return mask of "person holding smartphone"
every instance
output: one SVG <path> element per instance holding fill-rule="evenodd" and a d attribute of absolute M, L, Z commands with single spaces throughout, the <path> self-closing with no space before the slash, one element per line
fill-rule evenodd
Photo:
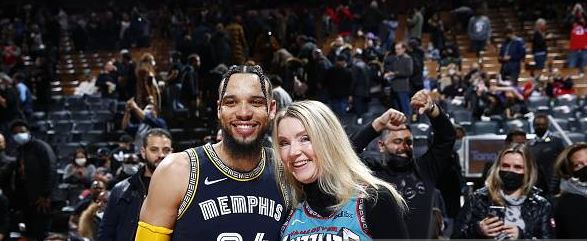
<path fill-rule="evenodd" d="M 551 215 L 551 206 L 545 198 L 539 195 L 540 190 L 534 187 L 538 170 L 526 145 L 522 144 L 513 144 L 501 151 L 490 170 L 484 187 L 476 191 L 468 197 L 456 221 L 456 228 L 453 238 L 492 238 L 500 240 L 505 239 L 545 239 L 552 238 L 553 230 L 549 222 Z"/>

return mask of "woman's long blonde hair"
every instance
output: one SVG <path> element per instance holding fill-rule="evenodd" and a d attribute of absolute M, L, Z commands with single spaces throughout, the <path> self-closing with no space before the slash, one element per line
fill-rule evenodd
<path fill-rule="evenodd" d="M 354 151 L 348 137 L 336 116 L 327 106 L 320 102 L 307 100 L 296 102 L 280 111 L 274 119 L 273 138 L 273 146 L 277 153 L 276 158 L 276 164 L 277 172 L 284 169 L 279 153 L 278 138 L 278 128 L 280 121 L 286 118 L 294 118 L 299 120 L 304 127 L 310 139 L 317 160 L 313 160 L 316 164 L 319 171 L 318 184 L 321 191 L 337 198 L 337 204 L 329 208 L 333 210 L 338 210 L 348 201 L 357 195 L 376 199 L 376 192 L 371 191 L 382 187 L 388 189 L 402 210 L 406 209 L 405 201 L 392 185 L 372 175 L 371 170 L 362 162 Z M 304 200 L 305 196 L 303 189 L 303 184 L 296 180 L 290 171 L 286 170 L 284 174 L 286 183 L 293 192 L 294 199 L 291 203 L 291 209 Z"/>
<path fill-rule="evenodd" d="M 504 157 L 506 154 L 515 153 L 520 154 L 524 161 L 524 174 L 523 183 L 520 188 L 522 191 L 522 195 L 527 195 L 532 189 L 537 179 L 537 172 L 536 165 L 529 150 L 525 144 L 512 144 L 501 151 L 496 160 L 493 164 L 485 181 L 485 184 L 488 189 L 492 201 L 505 206 L 505 202 L 499 191 L 503 190 L 503 182 L 499 175 L 500 167 Z"/>

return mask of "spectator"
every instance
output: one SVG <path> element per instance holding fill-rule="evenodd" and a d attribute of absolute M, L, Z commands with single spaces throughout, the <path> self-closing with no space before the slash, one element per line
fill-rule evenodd
<path fill-rule="evenodd" d="M 112 160 L 110 168 L 111 171 L 114 172 L 118 169 L 125 158 L 125 155 L 135 154 L 138 150 L 134 144 L 134 138 L 127 134 L 124 134 L 119 137 L 117 144 L 118 146 L 111 151 L 109 155 L 110 155 L 110 159 Z"/>
<path fill-rule="evenodd" d="M 524 98 L 520 92 L 519 94 L 518 88 L 512 87 L 508 90 L 504 91 L 505 98 L 504 109 L 504 115 L 506 120 L 519 119 L 524 118 L 522 117 L 529 112 L 524 101 Z"/>
<path fill-rule="evenodd" d="M 7 143 L 4 135 L 0 132 L 0 190 L 3 190 L 5 196 L 9 197 L 10 193 L 6 193 L 12 191 L 10 190 L 11 184 L 11 174 L 14 170 L 16 162 L 16 158 L 8 155 L 6 149 Z"/>
<path fill-rule="evenodd" d="M 513 86 L 517 86 L 519 74 L 520 74 L 521 63 L 525 58 L 526 52 L 523 39 L 519 37 L 517 37 L 512 27 L 508 26 L 505 31 L 506 36 L 506 40 L 502 45 L 500 49 L 498 58 L 501 64 L 501 68 L 500 73 L 504 79 L 508 79 L 512 82 Z"/>
<path fill-rule="evenodd" d="M 163 118 L 159 117 L 159 110 L 158 106 L 152 103 L 147 105 L 144 109 L 140 109 L 132 97 L 127 103 L 126 110 L 122 120 L 122 129 L 126 130 L 130 135 L 135 135 L 134 139 L 136 147 L 142 146 L 142 142 L 144 134 L 149 130 L 153 128 L 161 128 L 166 129 L 167 127 L 166 121 Z M 132 120 L 136 120 L 136 122 L 132 121 Z"/>
<path fill-rule="evenodd" d="M 134 231 L 137 227 L 140 209 L 144 199 L 148 193 L 151 176 L 161 161 L 169 154 L 173 152 L 171 136 L 168 132 L 162 129 L 151 129 L 145 134 L 143 142 L 144 144 L 141 148 L 140 153 L 142 161 L 144 164 L 136 173 L 120 182 L 112 189 L 111 197 L 105 210 L 103 219 L 99 227 L 98 240 L 102 241 L 111 241 L 134 240 Z"/>
<path fill-rule="evenodd" d="M 544 69 L 547 58 L 548 48 L 546 41 L 546 39 L 551 36 L 546 34 L 546 22 L 543 18 L 539 18 L 535 23 L 535 27 L 532 40 L 532 52 L 534 57 L 535 65 L 535 70 L 540 70 Z"/>
<path fill-rule="evenodd" d="M 181 88 L 180 97 L 183 104 L 188 107 L 193 114 L 196 111 L 198 104 L 201 99 L 200 86 L 201 85 L 200 80 L 199 71 L 201 63 L 200 56 L 196 54 L 192 54 L 188 57 L 187 64 L 183 68 L 180 74 Z"/>
<path fill-rule="evenodd" d="M 579 73 L 582 74 L 584 70 L 584 67 L 587 63 L 587 52 L 585 49 L 587 45 L 587 41 L 586 24 L 585 18 L 581 17 L 575 19 L 571 31 L 569 45 L 570 43 L 568 58 L 568 68 L 577 68 Z"/>
<path fill-rule="evenodd" d="M 248 52 L 248 44 L 246 40 L 244 30 L 241 24 L 242 20 L 240 15 L 236 15 L 238 16 L 233 17 L 229 24 L 226 26 L 225 30 L 227 33 L 230 40 L 230 43 L 232 55 L 231 63 L 238 65 L 243 64 L 247 60 Z"/>
<path fill-rule="evenodd" d="M 116 67 L 111 60 L 105 63 L 102 72 L 97 76 L 95 84 L 103 98 L 116 98 L 117 91 L 116 89 L 117 87 L 118 75 Z"/>
<path fill-rule="evenodd" d="M 352 137 L 356 152 L 360 152 L 382 131 L 381 138 L 378 142 L 379 151 L 384 154 L 383 165 L 370 165 L 376 176 L 394 185 L 406 201 L 410 210 L 407 216 L 407 223 L 409 238 L 431 238 L 432 210 L 436 183 L 442 173 L 450 164 L 451 152 L 455 139 L 455 132 L 452 125 L 447 117 L 426 92 L 423 90 L 416 93 L 411 99 L 411 103 L 416 113 L 425 113 L 430 119 L 435 138 L 425 154 L 419 158 L 413 158 L 412 134 L 405 124 L 393 125 L 391 121 L 400 117 L 404 122 L 408 119 L 401 112 L 392 109 L 387 111 L 360 130 Z"/>
<path fill-rule="evenodd" d="M 476 53 L 478 58 L 480 57 L 480 51 L 484 50 L 486 45 L 490 40 L 492 29 L 490 19 L 479 11 L 476 11 L 474 16 L 469 19 L 467 31 L 471 42 L 471 50 Z"/>
<path fill-rule="evenodd" d="M 346 113 L 352 94 L 352 86 L 353 80 L 352 71 L 347 66 L 347 61 L 345 55 L 337 55 L 335 66 L 326 71 L 324 89 L 328 95 L 328 102 L 331 109 L 338 115 L 342 115 Z"/>
<path fill-rule="evenodd" d="M 327 70 L 331 68 L 332 64 L 328 58 L 324 55 L 321 49 L 316 49 L 312 51 L 312 57 L 309 61 L 306 68 L 308 88 L 308 98 L 318 100 L 324 103 L 327 101 L 325 96 L 326 90 L 324 89 L 326 81 L 326 74 Z"/>
<path fill-rule="evenodd" d="M 18 99 L 19 101 L 18 106 L 19 106 L 21 111 L 24 115 L 26 118 L 30 118 L 33 112 L 33 97 L 29 87 L 25 84 L 25 78 L 24 74 L 19 72 L 19 73 L 14 74 L 13 78 L 14 84 L 15 87 L 18 92 Z"/>
<path fill-rule="evenodd" d="M 417 38 L 418 40 L 422 40 L 422 30 L 424 22 L 424 18 L 422 14 L 420 9 L 416 8 L 415 8 L 410 11 L 410 15 L 408 19 L 407 18 L 408 33 L 408 37 L 411 38 Z"/>
<path fill-rule="evenodd" d="M 430 30 L 432 44 L 434 48 L 439 50 L 444 48 L 445 39 L 444 30 L 445 32 L 444 24 L 438 12 L 434 12 L 432 16 L 428 21 L 428 25 L 430 26 Z"/>
<path fill-rule="evenodd" d="M 396 14 L 390 13 L 386 19 L 382 21 L 385 31 L 384 30 L 385 35 L 380 35 L 380 39 L 383 41 L 382 46 L 385 52 L 386 51 L 391 51 L 396 39 L 396 31 L 399 25 L 399 23 L 395 15 Z"/>
<path fill-rule="evenodd" d="M 404 43 L 397 43 L 395 46 L 395 55 L 388 55 L 384 61 L 384 79 L 386 80 L 387 84 L 395 92 L 395 106 L 405 114 L 411 117 L 410 100 L 410 84 L 409 79 L 413 72 L 413 59 L 406 53 L 407 49 L 407 45 Z"/>
<path fill-rule="evenodd" d="M 117 81 L 118 85 L 116 86 L 118 94 L 118 101 L 125 101 L 136 95 L 136 91 L 137 81 L 135 73 L 136 65 L 133 61 L 131 56 L 128 50 L 122 49 L 120 52 L 119 58 L 114 62 L 118 73 L 118 79 Z"/>
<path fill-rule="evenodd" d="M 561 180 L 560 188 L 561 192 L 555 201 L 554 218 L 556 225 L 556 237 L 562 239 L 583 239 L 587 238 L 587 231 L 583 224 L 586 220 L 585 213 L 587 213 L 587 143 L 577 143 L 566 148 L 559 156 L 555 166 L 556 171 Z"/>
<path fill-rule="evenodd" d="M 108 191 L 104 191 L 99 194 L 91 204 L 81 213 L 80 220 L 78 230 L 79 235 L 85 240 L 95 241 L 98 240 L 97 233 L 98 235 L 98 228 L 103 219 L 104 211 L 109 200 L 110 192 Z"/>
<path fill-rule="evenodd" d="M 99 195 L 101 193 L 106 190 L 106 186 L 104 182 L 97 180 L 93 181 L 88 194 L 75 205 L 74 210 L 70 217 L 68 223 L 69 229 L 77 231 L 79 227 L 79 220 L 82 212 L 86 210 L 90 205 Z"/>
<path fill-rule="evenodd" d="M 274 149 L 278 153 L 276 162 L 283 164 L 280 168 L 285 168 L 284 178 L 293 194 L 293 209 L 281 232 L 281 240 L 304 240 L 315 236 L 336 239 L 347 239 L 343 236 L 353 236 L 357 240 L 367 240 L 383 238 L 407 238 L 407 232 L 403 218 L 404 200 L 392 185 L 374 176 L 353 151 L 352 146 L 341 124 L 335 115 L 326 105 L 316 101 L 302 101 L 295 103 L 276 115 L 273 129 Z M 340 215 L 358 217 L 339 222 L 336 218 Z M 369 227 L 369 233 L 360 228 L 365 225 Z M 304 230 L 318 228 L 318 232 L 308 232 Z M 364 201 L 356 196 L 366 197 Z M 359 206 L 364 206 L 364 210 L 360 210 Z M 337 227 L 321 229 L 327 226 Z"/>
<path fill-rule="evenodd" d="M 352 59 L 352 64 L 351 69 L 353 82 L 352 83 L 352 99 L 351 106 L 355 114 L 360 117 L 369 111 L 369 104 L 371 99 L 370 94 L 370 85 L 371 87 L 370 79 L 369 66 L 365 63 L 364 58 L 362 51 L 359 48 Z"/>
<path fill-rule="evenodd" d="M 3 73 L 0 73 L 0 132 L 5 133 L 9 133 L 8 124 L 14 120 L 20 117 L 18 106 L 19 106 L 18 93 L 12 82 L 12 78 L 7 75 Z"/>
<path fill-rule="evenodd" d="M 563 140 L 549 131 L 550 121 L 547 115 L 539 113 L 535 115 L 533 122 L 533 128 L 536 135 L 535 138 L 530 140 L 528 144 L 537 164 L 538 170 L 538 176 L 536 184 L 537 187 L 543 190 L 545 196 L 550 197 L 557 194 L 559 189 L 555 174 L 554 165 L 557 158 L 564 148 Z"/>
<path fill-rule="evenodd" d="M 87 154 L 86 150 L 82 148 L 78 148 L 74 152 L 70 163 L 65 166 L 63 177 L 63 181 L 69 184 L 67 192 L 68 196 L 69 205 L 76 205 L 79 201 L 79 197 L 83 190 L 89 187 L 96 172 L 96 167 L 88 162 Z"/>
<path fill-rule="evenodd" d="M 9 237 L 9 229 L 11 221 L 10 218 L 10 207 L 8 199 L 4 194 L 1 188 L 0 191 L 0 240 L 4 240 L 5 237 Z"/>
<path fill-rule="evenodd" d="M 407 50 L 407 54 L 412 58 L 413 70 L 412 74 L 409 79 L 410 81 L 410 97 L 418 91 L 424 88 L 423 78 L 425 55 L 425 51 L 421 48 L 421 44 L 420 40 L 416 39 L 411 39 L 407 42 L 409 46 Z"/>
<path fill-rule="evenodd" d="M 91 70 L 90 69 L 86 69 L 85 68 L 83 77 L 80 80 L 80 84 L 75 88 L 74 95 L 79 96 L 90 95 L 94 95 L 96 94 L 98 90 L 96 86 L 96 78 L 91 74 Z"/>
<path fill-rule="evenodd" d="M 273 88 L 272 92 L 273 98 L 276 102 L 277 108 L 278 111 L 285 107 L 289 106 L 292 102 L 293 102 L 291 97 L 281 86 L 282 82 L 281 78 L 277 75 L 270 75 L 269 78 Z"/>
<path fill-rule="evenodd" d="M 136 98 L 136 102 L 140 108 L 144 108 L 147 104 L 152 103 L 158 104 L 156 105 L 161 107 L 161 92 L 158 85 L 157 81 L 155 77 L 155 69 L 156 63 L 153 55 L 149 53 L 145 53 L 142 57 L 136 71 L 136 78 L 137 82 L 135 100 Z"/>
<path fill-rule="evenodd" d="M 222 23 L 217 23 L 215 31 L 212 36 L 211 42 L 213 46 L 213 52 L 215 53 L 215 57 L 212 61 L 215 67 L 219 64 L 229 65 L 231 62 L 232 51 L 231 46 L 231 40 L 227 32 L 226 32 Z"/>
<path fill-rule="evenodd" d="M 468 197 L 457 220 L 456 231 L 452 238 L 481 238 L 512 239 L 528 239 L 532 238 L 545 239 L 553 237 L 550 223 L 551 207 L 547 200 L 538 194 L 538 190 L 534 188 L 537 172 L 536 167 L 529 151 L 524 144 L 515 144 L 502 150 L 493 165 L 485 183 L 485 187 L 478 190 Z M 499 205 L 505 207 L 503 216 L 491 216 L 489 213 L 491 205 Z"/>
<path fill-rule="evenodd" d="M 15 202 L 16 208 L 24 214 L 24 219 L 27 226 L 27 231 L 25 236 L 32 239 L 43 240 L 50 228 L 51 195 L 55 184 L 55 165 L 56 157 L 50 146 L 42 140 L 34 138 L 30 133 L 28 124 L 21 120 L 15 120 L 10 127 L 14 140 L 17 145 L 17 169 L 14 173 L 14 185 L 15 200 L 19 202 Z"/>

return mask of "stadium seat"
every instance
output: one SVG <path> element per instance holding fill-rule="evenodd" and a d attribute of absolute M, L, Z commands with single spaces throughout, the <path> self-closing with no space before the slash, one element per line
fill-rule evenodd
<path fill-rule="evenodd" d="M 72 131 L 74 125 L 72 121 L 67 120 L 65 121 L 58 121 L 54 122 L 53 127 L 53 129 L 58 135 L 63 133 L 67 133 Z"/>
<path fill-rule="evenodd" d="M 506 133 L 511 130 L 514 129 L 520 129 L 528 133 L 530 132 L 529 124 L 528 121 L 521 119 L 514 119 L 516 120 L 512 120 L 506 121 L 505 125 L 506 129 L 505 131 Z"/>
<path fill-rule="evenodd" d="M 52 121 L 56 121 L 71 120 L 71 113 L 68 111 L 56 111 L 54 112 L 49 112 L 48 117 L 48 119 Z"/>
<path fill-rule="evenodd" d="M 458 124 L 463 125 L 471 124 L 473 120 L 472 112 L 468 110 L 454 110 L 451 115 L 454 120 L 454 122 Z"/>
<path fill-rule="evenodd" d="M 94 122 L 91 121 L 91 120 L 88 120 L 84 121 L 78 121 L 74 122 L 74 130 L 78 132 L 87 132 L 93 130 Z"/>
<path fill-rule="evenodd" d="M 585 133 L 571 132 L 572 133 L 567 133 L 567 134 L 569 138 L 574 143 L 583 142 L 587 141 Z"/>
<path fill-rule="evenodd" d="M 72 111 L 71 114 L 71 119 L 75 121 L 79 121 L 90 120 L 92 117 L 92 112 L 83 110 L 84 111 Z"/>
<path fill-rule="evenodd" d="M 547 96 L 530 96 L 527 103 L 529 110 L 535 112 L 533 111 L 542 110 L 546 110 L 550 109 L 550 105 L 549 100 Z"/>
<path fill-rule="evenodd" d="M 487 134 L 498 134 L 499 130 L 499 123 L 496 121 L 479 121 L 473 123 L 473 130 L 474 134 L 478 135 Z"/>

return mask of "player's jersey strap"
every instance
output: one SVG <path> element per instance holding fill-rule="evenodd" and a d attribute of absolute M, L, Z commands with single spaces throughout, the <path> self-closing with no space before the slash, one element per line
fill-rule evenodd
<path fill-rule="evenodd" d="M 187 190 L 185 195 L 182 201 L 178 211 L 178 220 L 182 217 L 185 211 L 190 205 L 194 198 L 197 188 L 198 179 L 199 175 L 199 159 L 196 152 L 196 148 L 191 148 L 184 151 L 189 155 L 190 171 Z"/>

